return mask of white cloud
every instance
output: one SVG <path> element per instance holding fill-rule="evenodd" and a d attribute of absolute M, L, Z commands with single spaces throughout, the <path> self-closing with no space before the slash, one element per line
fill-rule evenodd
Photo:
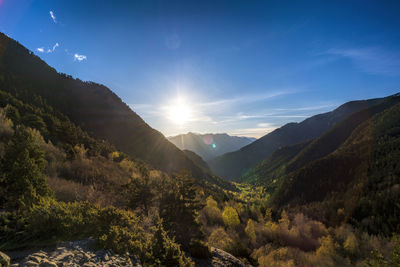
<path fill-rule="evenodd" d="M 394 75 L 400 75 L 400 53 L 395 51 L 391 51 L 380 47 L 364 47 L 362 48 L 338 49 L 331 49 L 327 51 L 327 55 L 328 54 L 350 59 L 359 69 L 367 73 L 372 74 L 377 74 L 393 76 Z"/>
<path fill-rule="evenodd" d="M 259 138 L 269 133 L 278 128 L 278 127 L 267 123 L 262 126 L 261 126 L 252 128 L 247 128 L 234 130 L 228 134 L 238 136 L 243 136 Z"/>
<path fill-rule="evenodd" d="M 53 11 L 49 11 L 50 16 L 54 23 L 57 23 L 56 17 Z"/>
<path fill-rule="evenodd" d="M 257 94 L 238 96 L 231 98 L 223 99 L 215 101 L 207 102 L 200 103 L 199 105 L 205 107 L 216 106 L 220 108 L 222 106 L 220 105 L 237 104 L 242 104 L 251 103 L 255 102 L 262 101 L 276 97 L 295 93 L 299 91 L 293 90 L 288 90 L 286 91 L 278 91 L 269 93 Z"/>
<path fill-rule="evenodd" d="M 45 51 L 44 47 L 37 48 L 36 50 L 41 53 L 53 53 L 58 46 L 59 48 L 59 43 L 57 42 L 53 47 L 46 50 Z"/>
<path fill-rule="evenodd" d="M 59 45 L 59 43 L 57 43 L 51 48 L 53 49 L 49 49 L 48 48 L 47 53 L 51 53 L 55 51 L 55 50 Z"/>
<path fill-rule="evenodd" d="M 74 55 L 74 61 L 76 61 L 76 60 L 80 62 L 87 59 L 88 58 L 84 55 L 80 55 L 76 53 Z"/>

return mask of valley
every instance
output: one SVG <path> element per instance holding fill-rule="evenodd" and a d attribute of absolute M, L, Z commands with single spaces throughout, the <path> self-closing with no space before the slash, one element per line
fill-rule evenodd
<path fill-rule="evenodd" d="M 179 53 L 187 53 L 177 33 L 168 35 L 160 51 L 152 41 L 159 39 L 144 35 L 135 41 L 147 40 L 136 49 L 112 61 L 117 66 L 104 66 L 112 77 L 135 76 L 137 80 L 109 82 L 108 86 L 57 71 L 48 58 L 61 45 L 57 42 L 52 48 L 40 47 L 33 51 L 31 42 L 19 42 L 0 31 L 0 267 L 19 266 L 195 266 L 199 267 L 292 266 L 400 266 L 400 93 L 384 91 L 395 80 L 396 72 L 383 71 L 383 63 L 358 69 L 353 77 L 341 76 L 349 85 L 335 84 L 336 75 L 328 75 L 329 86 L 321 97 L 316 90 L 299 88 L 275 91 L 256 84 L 254 76 L 264 81 L 265 73 L 255 73 L 270 61 L 279 64 L 272 56 L 267 60 L 256 54 L 239 61 L 244 67 L 251 58 L 253 66 L 233 71 L 229 77 L 244 76 L 243 83 L 231 81 L 224 76 L 235 53 L 251 50 L 261 38 L 209 51 L 206 44 L 196 44 L 196 54 L 179 61 Z M 358 52 L 329 49 L 319 52 L 313 47 L 319 44 L 316 40 L 305 49 L 319 60 L 308 64 L 301 62 L 301 69 L 318 67 L 321 77 L 326 74 L 325 64 L 343 64 L 335 55 L 365 62 L 379 57 Z M 301 85 L 303 78 L 274 67 L 265 72 L 274 88 L 293 78 Z M 68 64 L 74 64 L 73 72 L 91 76 L 95 71 L 81 68 L 87 56 L 70 52 L 71 42 L 62 56 L 73 56 Z M 364 71 L 373 77 L 374 95 L 355 88 L 350 94 L 351 86 L 369 82 L 355 76 Z M 141 75 L 135 74 L 150 66 L 153 73 L 188 71 L 187 77 Z M 187 27 L 220 19 L 213 12 L 189 9 L 205 16 Z M 217 37 L 222 39 L 241 26 L 237 19 L 225 25 Z M 191 85 L 190 76 L 211 100 L 184 90 Z M 171 80 L 178 80 L 178 96 L 171 96 L 165 85 Z M 167 95 L 170 102 L 155 105 L 154 87 L 161 88 L 158 95 Z M 279 30 L 264 38 L 285 38 L 307 21 L 277 37 Z M 213 78 L 194 74 L 198 66 L 210 69 Z M 59 21 L 54 12 L 50 11 L 50 22 L 60 28 L 70 26 Z M 150 58 L 155 50 L 157 65 L 140 61 L 141 53 Z M 117 71 L 134 58 L 139 67 L 129 68 L 122 74 Z M 120 32 L 116 29 L 111 36 L 92 35 L 106 43 Z M 390 77 L 384 85 L 374 79 L 383 72 Z M 349 90 L 347 97 L 338 98 L 334 90 Z M 233 90 L 216 99 L 212 98 L 229 86 Z M 115 18 L 102 28 L 106 31 L 119 21 Z M 290 55 L 296 42 L 289 41 L 291 49 L 279 45 Z M 144 19 L 142 16 L 124 15 L 126 19 Z M 150 76 L 147 88 L 138 86 Z M 227 58 L 215 63 L 216 54 Z M 99 28 L 94 19 L 89 27 Z M 186 14 L 178 9 L 170 14 Z M 374 54 L 380 49 L 366 49 Z M 389 62 L 389 52 L 382 61 Z M 188 64 L 194 57 L 198 64 Z M 142 103 L 146 95 L 151 101 Z M 238 36 L 247 36 L 249 29 Z M 325 103 L 316 103 L 323 96 Z M 144 8 L 144 2 L 134 8 Z M 139 91 L 143 98 L 135 99 Z M 99 60 L 92 68 L 102 65 Z M 67 16 L 60 11 L 61 20 Z M 256 15 L 255 21 L 265 17 Z M 254 95 L 249 92 L 258 88 Z M 398 67 L 398 62 L 389 65 Z"/>

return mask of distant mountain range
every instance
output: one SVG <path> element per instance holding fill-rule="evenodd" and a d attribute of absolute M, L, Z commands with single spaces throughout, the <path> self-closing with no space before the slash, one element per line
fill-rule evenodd
<path fill-rule="evenodd" d="M 0 88 L 5 91 L 29 103 L 43 101 L 58 111 L 66 115 L 76 124 L 96 138 L 106 140 L 132 157 L 140 159 L 158 169 L 170 173 L 185 169 L 189 170 L 193 176 L 199 179 L 207 179 L 216 182 L 210 173 L 205 171 L 203 167 L 197 165 L 182 151 L 172 144 L 159 132 L 151 127 L 133 111 L 115 94 L 109 89 L 103 85 L 91 82 L 84 82 L 65 74 L 59 73 L 53 68 L 48 65 L 37 56 L 14 40 L 0 32 Z"/>
<path fill-rule="evenodd" d="M 239 149 L 251 143 L 256 140 L 256 138 L 231 136 L 225 133 L 221 134 L 200 134 L 194 133 L 188 132 L 190 133 L 169 137 L 168 140 L 174 144 L 182 150 L 190 150 L 194 152 L 200 156 L 206 161 L 210 160 L 225 153 L 231 152 Z"/>
<path fill-rule="evenodd" d="M 377 98 L 368 100 L 352 101 L 342 105 L 333 111 L 313 116 L 299 123 L 289 123 L 258 139 L 252 143 L 236 151 L 224 154 L 213 159 L 208 162 L 211 169 L 214 173 L 228 180 L 237 180 L 240 176 L 245 174 L 248 170 L 267 158 L 272 152 L 281 147 L 293 145 L 308 141 L 318 137 L 336 125 L 340 121 L 353 113 L 377 104 L 385 100 L 383 98 Z"/>

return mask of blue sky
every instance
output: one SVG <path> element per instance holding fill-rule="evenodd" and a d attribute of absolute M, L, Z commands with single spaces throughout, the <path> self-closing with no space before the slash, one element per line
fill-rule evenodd
<path fill-rule="evenodd" d="M 89 80 L 104 84 L 115 92 L 153 127 L 168 136 L 191 131 L 200 133 L 217 132 L 258 137 L 290 121 L 300 121 L 311 115 L 331 110 L 349 100 L 386 96 L 400 91 L 400 1 L 210 1 L 118 1 L 0 0 L 0 30 L 33 51 L 50 65 L 62 72 L 84 80 Z"/>

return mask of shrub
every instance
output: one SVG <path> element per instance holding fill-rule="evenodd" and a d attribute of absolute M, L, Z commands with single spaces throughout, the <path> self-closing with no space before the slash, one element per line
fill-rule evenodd
<path fill-rule="evenodd" d="M 233 245 L 233 241 L 228 235 L 222 227 L 218 227 L 220 228 L 216 228 L 211 234 L 208 239 L 209 244 L 212 246 L 219 248 L 223 250 L 227 250 Z"/>

